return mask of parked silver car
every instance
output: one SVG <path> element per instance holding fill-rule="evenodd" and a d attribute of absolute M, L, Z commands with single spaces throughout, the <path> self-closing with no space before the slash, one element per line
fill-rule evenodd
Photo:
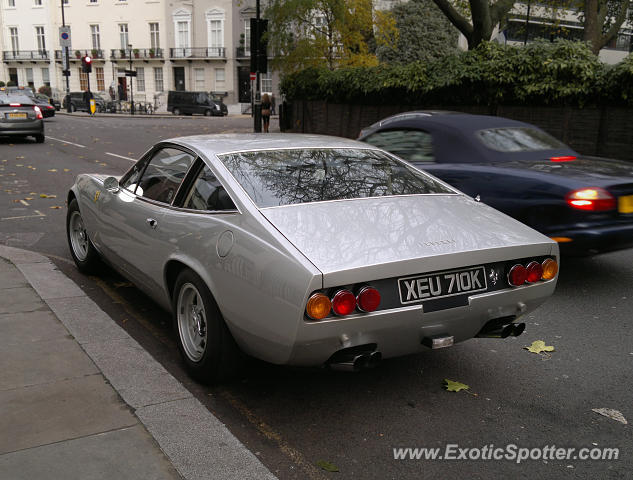
<path fill-rule="evenodd" d="M 181 354 L 192 375 L 203 381 L 221 380 L 232 374 L 239 350 L 268 362 L 308 366 L 323 365 L 354 370 L 376 365 L 382 357 L 393 357 L 451 345 L 477 336 L 502 337 L 521 334 L 525 325 L 518 318 L 537 307 L 553 293 L 557 279 L 558 245 L 549 238 L 473 199 L 374 146 L 349 140 L 322 136 L 241 134 L 192 136 L 159 142 L 120 178 L 80 174 L 68 195 L 67 232 L 71 253 L 80 271 L 95 271 L 102 257 L 173 314 Z"/>

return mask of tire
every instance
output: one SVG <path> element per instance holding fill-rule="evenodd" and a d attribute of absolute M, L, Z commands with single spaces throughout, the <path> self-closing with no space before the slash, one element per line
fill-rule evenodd
<path fill-rule="evenodd" d="M 44 143 L 45 141 L 45 136 L 42 132 L 42 134 L 35 135 L 35 139 L 37 143 Z"/>
<path fill-rule="evenodd" d="M 240 351 L 223 319 L 219 308 L 207 286 L 199 276 L 189 269 L 185 269 L 179 275 L 176 281 L 172 299 L 174 328 L 177 338 L 178 348 L 185 364 L 192 377 L 203 383 L 211 383 L 224 381 L 233 377 L 238 373 L 241 362 Z"/>
<path fill-rule="evenodd" d="M 181 112 L 179 108 L 175 107 L 172 112 L 173 114 L 178 116 L 179 114 L 180 116 Z"/>
<path fill-rule="evenodd" d="M 101 265 L 99 255 L 92 243 L 88 235 L 83 222 L 77 200 L 73 199 L 69 204 L 66 221 L 66 227 L 67 239 L 71 255 L 79 271 L 86 274 L 95 273 Z"/>
<path fill-rule="evenodd" d="M 208 116 L 206 117 L 212 116 L 212 111 L 208 109 L 207 108 L 204 112 L 204 116 Z"/>

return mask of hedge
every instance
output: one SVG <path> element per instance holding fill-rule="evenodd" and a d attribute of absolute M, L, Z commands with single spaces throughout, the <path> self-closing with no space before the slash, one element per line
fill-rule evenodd
<path fill-rule="evenodd" d="M 561 106 L 633 105 L 633 54 L 615 66 L 604 65 L 585 43 L 566 40 L 552 42 L 540 41 L 517 47 L 492 43 L 483 43 L 475 50 L 456 53 L 428 63 L 414 63 L 407 65 L 382 65 L 375 67 L 344 68 L 332 71 L 325 69 L 310 69 L 286 76 L 282 79 L 281 90 L 288 100 L 324 100 L 331 103 L 386 105 L 408 103 L 412 105 L 538 105 Z"/>

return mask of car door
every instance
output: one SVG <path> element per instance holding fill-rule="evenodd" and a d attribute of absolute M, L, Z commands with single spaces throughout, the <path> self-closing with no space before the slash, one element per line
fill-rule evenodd
<path fill-rule="evenodd" d="M 172 233 L 162 223 L 165 212 L 170 207 L 183 180 L 196 157 L 194 154 L 179 147 L 169 145 L 160 147 L 152 151 L 137 164 L 121 181 L 120 190 L 113 194 L 108 194 L 99 202 L 101 219 L 100 240 L 103 249 L 107 249 L 116 266 L 140 287 L 152 296 L 159 297 L 162 293 L 162 269 L 166 258 L 174 247 L 170 240 Z"/>

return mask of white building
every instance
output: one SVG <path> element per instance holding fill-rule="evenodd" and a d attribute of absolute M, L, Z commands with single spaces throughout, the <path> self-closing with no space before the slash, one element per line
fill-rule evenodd
<path fill-rule="evenodd" d="M 107 98 L 111 96 L 129 98 L 131 85 L 135 101 L 153 102 L 164 108 L 168 90 L 210 91 L 223 96 L 227 104 L 250 104 L 251 91 L 250 70 L 250 18 L 255 16 L 255 0 L 238 2 L 225 0 L 0 0 L 1 49 L 4 55 L 0 71 L 0 80 L 38 88 L 43 85 L 50 85 L 56 97 L 61 98 L 66 88 L 66 80 L 63 74 L 63 56 L 59 29 L 63 22 L 71 28 L 70 70 L 69 85 L 71 91 L 86 90 L 89 80 L 91 91 L 100 93 Z M 261 77 L 262 91 L 277 93 L 277 77 L 267 73 Z M 81 58 L 87 55 L 93 58 L 92 72 L 88 75 L 81 72 Z M 135 70 L 137 75 L 132 81 L 125 74 L 125 70 Z"/>

